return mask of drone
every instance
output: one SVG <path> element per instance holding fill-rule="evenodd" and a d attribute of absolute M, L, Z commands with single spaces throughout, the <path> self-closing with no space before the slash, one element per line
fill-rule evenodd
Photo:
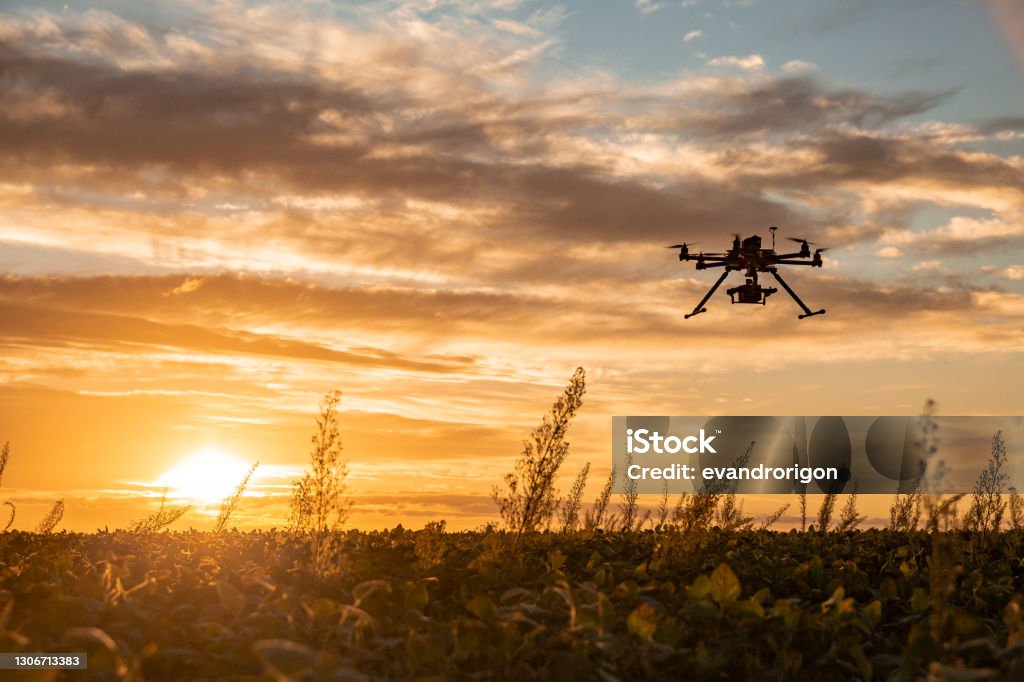
<path fill-rule="evenodd" d="M 696 261 L 696 269 L 701 270 L 722 267 L 724 272 L 690 314 L 683 315 L 686 320 L 707 310 L 704 306 L 732 271 L 745 271 L 745 284 L 726 289 L 732 304 L 766 304 L 768 296 L 778 292 L 776 288 L 764 287 L 758 283 L 758 273 L 770 273 L 805 312 L 797 317 L 801 319 L 826 313 L 824 309 L 812 312 L 778 273 L 777 266 L 784 265 L 822 267 L 822 253 L 829 249 L 822 247 L 816 248 L 812 255 L 810 247 L 815 243 L 802 238 L 786 237 L 791 241 L 800 244 L 800 250 L 792 253 L 777 253 L 775 249 L 775 233 L 778 228 L 773 225 L 770 229 L 772 236 L 772 247 L 763 250 L 761 237 L 756 235 L 741 239 L 739 234 L 734 234 L 733 246 L 725 253 L 705 253 L 691 254 L 687 242 L 666 247 L 679 250 L 679 261 Z"/>

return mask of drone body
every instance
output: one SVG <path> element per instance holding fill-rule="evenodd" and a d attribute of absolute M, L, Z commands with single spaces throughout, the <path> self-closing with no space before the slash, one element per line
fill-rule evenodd
<path fill-rule="evenodd" d="M 696 261 L 696 269 L 701 270 L 722 267 L 724 272 L 690 314 L 684 315 L 686 319 L 706 311 L 705 304 L 732 271 L 743 271 L 746 283 L 726 290 L 733 304 L 766 304 L 768 296 L 778 292 L 776 288 L 762 286 L 758 282 L 758 273 L 770 273 L 791 296 L 804 312 L 799 319 L 826 313 L 824 309 L 812 312 L 778 273 L 778 266 L 787 265 L 822 267 L 822 248 L 816 249 L 812 255 L 810 248 L 811 242 L 801 238 L 787 238 L 800 244 L 800 250 L 792 253 L 777 253 L 775 249 L 775 227 L 771 227 L 772 237 L 772 248 L 762 248 L 761 237 L 756 235 L 742 239 L 736 234 L 731 248 L 725 253 L 700 253 L 692 256 L 686 243 L 674 245 L 667 248 L 679 248 L 679 261 Z"/>

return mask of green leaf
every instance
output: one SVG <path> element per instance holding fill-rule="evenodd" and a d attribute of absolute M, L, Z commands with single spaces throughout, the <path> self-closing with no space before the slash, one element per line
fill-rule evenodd
<path fill-rule="evenodd" d="M 700 575 L 686 588 L 689 595 L 698 599 L 703 599 L 709 597 L 711 590 L 711 581 L 707 575 Z"/>
<path fill-rule="evenodd" d="M 678 618 L 669 616 L 660 620 L 655 635 L 656 641 L 672 647 L 676 647 L 683 635 L 683 630 Z"/>
<path fill-rule="evenodd" d="M 391 590 L 391 584 L 384 580 L 369 580 L 356 585 L 353 589 L 353 595 L 355 599 L 354 606 L 360 607 L 373 596 L 378 594 L 385 595 L 390 594 Z"/>
<path fill-rule="evenodd" d="M 497 619 L 497 611 L 496 606 L 488 595 L 482 594 L 474 597 L 466 604 L 466 609 L 471 613 L 481 620 L 487 623 L 494 623 Z"/>
<path fill-rule="evenodd" d="M 553 572 L 559 570 L 564 565 L 567 558 L 567 555 L 557 548 L 550 551 L 547 556 L 547 564 L 549 572 Z"/>
<path fill-rule="evenodd" d="M 596 606 L 597 604 L 597 615 L 600 626 L 601 635 L 613 629 L 616 621 L 616 613 L 614 605 L 607 595 L 602 592 L 598 592 Z"/>
<path fill-rule="evenodd" d="M 815 580 L 821 580 L 824 572 L 824 565 L 820 556 L 814 555 L 808 564 L 810 576 Z"/>
<path fill-rule="evenodd" d="M 530 591 L 522 587 L 512 587 L 503 592 L 500 598 L 500 602 L 506 605 L 520 603 L 524 601 L 532 595 Z"/>
<path fill-rule="evenodd" d="M 788 600 L 784 599 L 777 599 L 773 606 L 773 614 L 781 617 L 787 629 L 792 630 L 798 626 L 801 616 L 801 610 Z"/>
<path fill-rule="evenodd" d="M 912 596 L 910 603 L 912 613 L 920 613 L 927 609 L 930 603 L 928 592 L 923 587 L 915 587 Z"/>
<path fill-rule="evenodd" d="M 765 613 L 763 606 L 755 599 L 751 598 L 745 600 L 737 601 L 731 604 L 730 610 L 735 613 L 753 616 L 757 618 L 763 618 Z"/>
<path fill-rule="evenodd" d="M 301 600 L 304 610 L 313 618 L 319 620 L 324 620 L 335 616 L 341 610 L 341 605 L 336 601 L 323 597 L 313 597 L 310 595 L 303 595 Z"/>
<path fill-rule="evenodd" d="M 870 662 L 864 654 L 862 646 L 858 643 L 853 643 L 847 648 L 850 654 L 856 663 L 858 671 L 862 679 L 869 682 L 873 679 L 873 670 Z"/>
<path fill-rule="evenodd" d="M 650 640 L 653 636 L 657 628 L 657 613 L 654 607 L 650 604 L 645 602 L 638 605 L 630 614 L 627 619 L 627 629 L 633 634 L 644 640 Z"/>
<path fill-rule="evenodd" d="M 981 668 L 977 669 L 961 669 L 934 664 L 931 671 L 933 675 L 936 675 L 936 679 L 940 679 L 950 682 L 978 682 L 1001 679 L 998 670 Z"/>
<path fill-rule="evenodd" d="M 880 600 L 874 600 L 865 606 L 863 610 L 863 615 L 869 626 L 873 629 L 878 625 L 882 617 L 882 605 Z"/>
<path fill-rule="evenodd" d="M 422 582 L 412 586 L 405 594 L 405 607 L 421 611 L 425 608 L 429 601 L 429 596 L 426 585 Z"/>
<path fill-rule="evenodd" d="M 822 613 L 828 612 L 831 608 L 840 604 L 843 600 L 845 592 L 843 586 L 838 586 L 829 599 L 822 603 L 821 607 Z"/>
<path fill-rule="evenodd" d="M 741 593 L 741 587 L 738 579 L 729 566 L 723 562 L 718 565 L 710 575 L 710 596 L 716 603 L 721 604 L 735 602 L 739 597 Z"/>

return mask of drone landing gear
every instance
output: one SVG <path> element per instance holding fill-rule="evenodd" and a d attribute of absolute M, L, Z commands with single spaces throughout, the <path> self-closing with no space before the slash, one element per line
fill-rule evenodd
<path fill-rule="evenodd" d="M 812 312 L 792 289 L 783 279 L 778 273 L 773 270 L 772 274 L 775 278 L 805 312 L 805 314 L 799 315 L 797 319 L 802 319 L 816 315 L 825 314 L 825 309 Z"/>
<path fill-rule="evenodd" d="M 709 300 L 728 275 L 730 271 L 726 270 L 720 277 L 696 306 L 691 313 L 684 315 L 684 319 L 688 319 L 700 313 L 706 312 L 706 308 L 703 307 L 705 303 Z"/>

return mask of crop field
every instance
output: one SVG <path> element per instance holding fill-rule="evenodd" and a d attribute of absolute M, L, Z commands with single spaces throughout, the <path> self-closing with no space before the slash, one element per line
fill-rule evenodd
<path fill-rule="evenodd" d="M 23 679 L 321 679 L 325 680 L 434 679 L 827 679 L 831 680 L 1024 679 L 1024 533 L 854 531 L 839 533 L 704 530 L 692 533 L 668 531 L 534 533 L 511 554 L 507 535 L 496 531 L 449 533 L 436 525 L 421 531 L 346 532 L 338 535 L 338 560 L 328 573 L 313 573 L 308 537 L 288 532 L 36 533 L 12 532 L 0 535 L 0 651 L 89 652 L 89 671 L 36 671 L 21 673 Z"/>

